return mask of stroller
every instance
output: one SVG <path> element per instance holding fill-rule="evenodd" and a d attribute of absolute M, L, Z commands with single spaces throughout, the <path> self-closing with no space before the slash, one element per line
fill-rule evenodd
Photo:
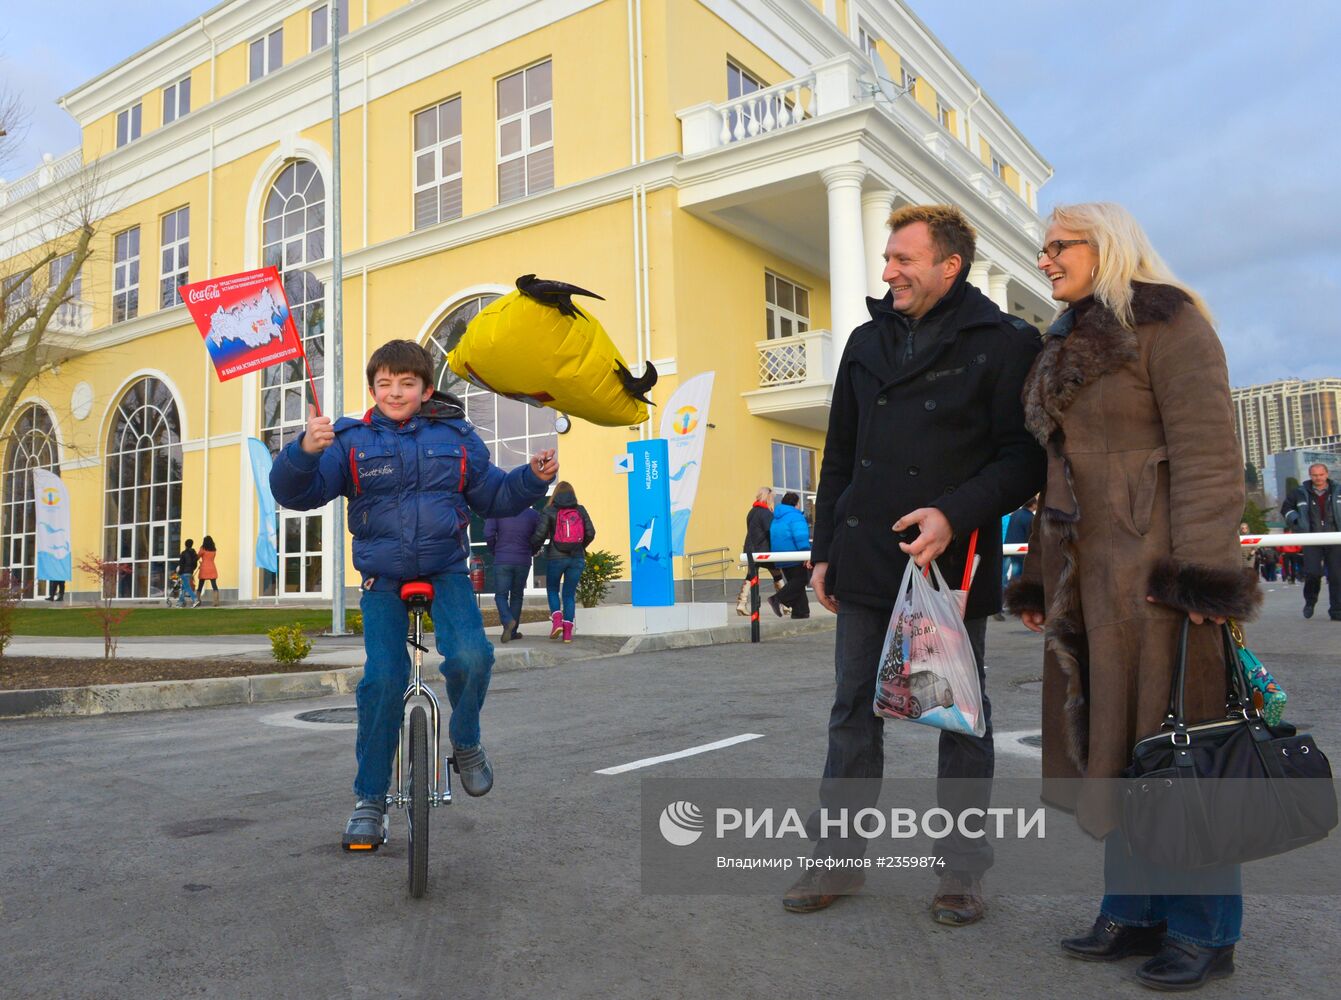
<path fill-rule="evenodd" d="M 167 607 L 171 608 L 177 606 L 181 599 L 182 587 L 181 577 L 178 573 L 174 572 L 169 575 L 169 580 L 165 595 L 165 602 Z"/>

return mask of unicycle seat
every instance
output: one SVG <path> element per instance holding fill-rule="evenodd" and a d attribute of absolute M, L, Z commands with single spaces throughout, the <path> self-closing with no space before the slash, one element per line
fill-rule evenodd
<path fill-rule="evenodd" d="M 400 598 L 410 604 L 412 608 L 417 606 L 426 609 L 432 602 L 434 595 L 434 589 L 432 583 L 426 580 L 414 580 L 403 583 L 400 590 Z"/>

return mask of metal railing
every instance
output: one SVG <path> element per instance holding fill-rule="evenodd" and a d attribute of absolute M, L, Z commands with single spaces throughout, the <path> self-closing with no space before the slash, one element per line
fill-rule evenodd
<path fill-rule="evenodd" d="M 725 581 L 726 568 L 733 565 L 733 561 L 729 556 L 730 549 L 725 546 L 716 548 L 687 553 L 690 594 L 690 602 L 694 603 L 696 578 L 701 574 L 711 573 L 715 571 L 719 580 Z M 717 557 L 711 559 L 704 557 Z M 725 586 L 723 592 L 725 597 Z"/>

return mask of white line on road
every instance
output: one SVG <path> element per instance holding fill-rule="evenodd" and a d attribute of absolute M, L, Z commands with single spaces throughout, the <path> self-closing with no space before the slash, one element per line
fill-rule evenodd
<path fill-rule="evenodd" d="M 763 737 L 764 734 L 746 733 L 707 744 L 693 747 L 669 754 L 637 760 L 629 763 L 595 771 L 596 774 L 613 775 L 723 748 Z"/>

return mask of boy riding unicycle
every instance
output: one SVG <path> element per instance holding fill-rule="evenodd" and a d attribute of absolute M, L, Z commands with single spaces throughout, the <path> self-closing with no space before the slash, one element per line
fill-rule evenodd
<path fill-rule="evenodd" d="M 284 448 L 274 462 L 269 481 L 276 500 L 291 510 L 313 510 L 342 495 L 348 502 L 348 524 L 353 537 L 353 563 L 362 576 L 361 605 L 366 656 L 365 674 L 357 689 L 356 806 L 343 835 L 344 848 L 374 848 L 382 843 L 392 765 L 399 741 L 411 664 L 406 644 L 408 611 L 400 589 L 409 580 L 431 583 L 433 634 L 451 707 L 449 734 L 462 785 L 469 795 L 484 796 L 494 784 L 492 768 L 481 742 L 479 716 L 489 685 L 494 657 L 468 577 L 468 528 L 471 509 L 486 517 L 514 516 L 544 495 L 558 468 L 554 450 L 540 451 L 525 465 L 506 473 L 492 465 L 488 451 L 469 423 L 458 399 L 433 393 L 433 362 L 427 351 L 411 341 L 392 340 L 373 353 L 366 370 L 374 406 L 360 419 L 310 415 L 305 433 Z"/>

